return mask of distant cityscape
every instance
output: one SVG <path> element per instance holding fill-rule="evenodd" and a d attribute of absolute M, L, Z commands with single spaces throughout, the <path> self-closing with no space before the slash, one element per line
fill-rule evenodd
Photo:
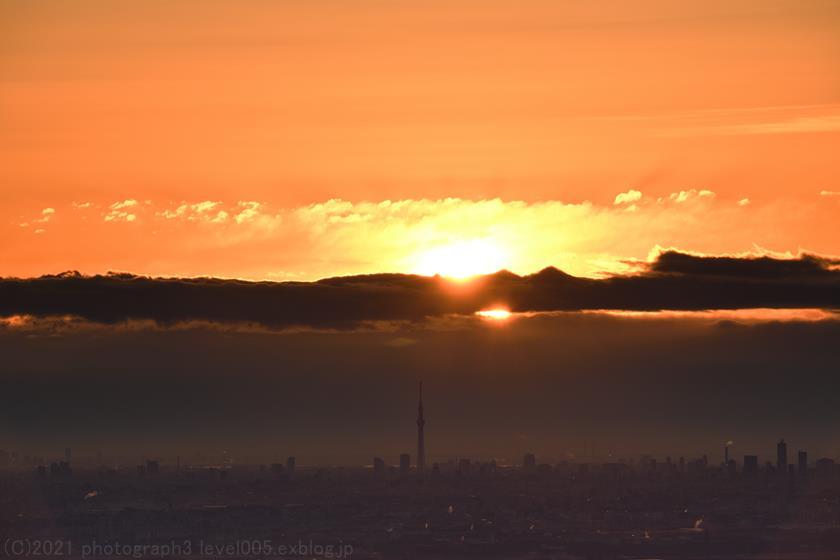
<path fill-rule="evenodd" d="M 727 441 L 722 447 L 722 460 L 718 463 L 706 454 L 695 458 L 665 456 L 659 458 L 649 454 L 642 454 L 636 459 L 625 459 L 607 462 L 575 461 L 566 460 L 552 463 L 538 463 L 538 456 L 530 452 L 525 452 L 519 464 L 506 463 L 500 464 L 494 459 L 483 461 L 466 458 L 451 459 L 443 463 L 433 462 L 427 473 L 426 465 L 425 420 L 423 402 L 423 385 L 420 381 L 416 420 L 417 436 L 415 463 L 410 453 L 401 453 L 396 463 L 391 463 L 379 456 L 373 457 L 370 466 L 375 477 L 418 475 L 438 476 L 442 474 L 461 476 L 494 474 L 500 469 L 520 468 L 526 472 L 567 472 L 576 468 L 579 473 L 594 469 L 615 474 L 633 470 L 644 473 L 675 474 L 695 473 L 710 470 L 718 470 L 730 477 L 742 476 L 746 478 L 781 474 L 801 476 L 812 474 L 827 476 L 840 474 L 836 461 L 829 457 L 820 457 L 810 463 L 808 450 L 796 450 L 796 462 L 790 461 L 787 441 L 780 439 L 775 447 L 775 462 L 766 460 L 762 465 L 757 454 L 744 454 L 740 465 L 730 450 L 735 442 Z M 213 461 L 199 455 L 183 463 L 179 455 L 173 463 L 162 467 L 179 472 L 200 469 L 217 472 L 222 476 L 236 466 L 280 476 L 294 476 L 296 469 L 296 456 L 289 456 L 284 463 L 274 462 L 269 464 L 239 465 L 228 453 L 224 452 Z M 0 467 L 8 469 L 33 469 L 38 478 L 65 478 L 72 475 L 72 449 L 66 446 L 61 459 L 30 455 L 0 449 Z M 87 457 L 82 462 L 86 468 L 110 475 L 127 468 L 107 464 L 100 451 L 95 458 Z M 160 458 L 153 458 L 129 468 L 139 476 L 153 476 L 160 473 L 162 466 Z M 319 468 L 317 464 L 307 468 Z"/>
<path fill-rule="evenodd" d="M 57 458 L 35 457 L 4 451 L 0 455 L 0 525 L 15 551 L 21 552 L 33 542 L 61 543 L 76 552 L 64 556 L 79 557 L 79 550 L 100 551 L 100 558 L 120 557 L 102 552 L 166 550 L 171 558 L 193 557 L 193 551 L 232 550 L 236 558 L 269 557 L 264 549 L 242 548 L 242 542 L 284 544 L 310 558 L 352 557 L 357 558 L 462 558 L 466 556 L 514 559 L 693 558 L 830 559 L 840 554 L 840 471 L 831 457 L 810 461 L 806 449 L 792 454 L 785 439 L 775 443 L 775 461 L 760 462 L 757 455 L 744 455 L 740 464 L 732 455 L 732 441 L 721 446 L 719 459 L 641 456 L 633 461 L 588 462 L 576 461 L 546 462 L 528 451 L 517 465 L 461 458 L 427 464 L 426 425 L 421 384 L 416 417 L 416 456 L 402 452 L 396 464 L 376 456 L 370 465 L 343 468 L 299 464 L 295 456 L 264 464 L 239 464 L 226 453 L 214 460 L 161 462 L 157 457 L 127 468 L 107 465 L 102 456 L 77 461 L 70 446 Z"/>

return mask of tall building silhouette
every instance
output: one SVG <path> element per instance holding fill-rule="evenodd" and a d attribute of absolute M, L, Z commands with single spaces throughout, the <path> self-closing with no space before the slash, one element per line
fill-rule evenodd
<path fill-rule="evenodd" d="M 386 470 L 384 460 L 378 457 L 374 457 L 373 462 L 373 467 L 375 476 L 379 477 L 384 476 Z"/>
<path fill-rule="evenodd" d="M 419 397 L 417 423 L 417 432 L 418 436 L 417 449 L 417 458 L 416 462 L 418 471 L 423 471 L 425 466 L 425 454 L 424 427 L 425 423 L 423 411 L 422 388 L 422 380 L 419 385 Z"/>
<path fill-rule="evenodd" d="M 787 471 L 787 467 L 788 463 L 787 458 L 787 445 L 782 438 L 777 445 L 777 469 L 781 475 L 782 474 Z"/>
<path fill-rule="evenodd" d="M 523 468 L 527 470 L 532 470 L 536 468 L 536 459 L 534 454 L 530 453 L 526 453 L 523 457 Z"/>
<path fill-rule="evenodd" d="M 743 468 L 743 472 L 744 476 L 751 477 L 757 476 L 758 472 L 758 457 L 755 455 L 745 455 L 744 458 Z"/>

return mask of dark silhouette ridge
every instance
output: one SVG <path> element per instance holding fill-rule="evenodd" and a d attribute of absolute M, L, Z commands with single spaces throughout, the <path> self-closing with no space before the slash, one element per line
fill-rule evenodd
<path fill-rule="evenodd" d="M 762 308 L 840 308 L 840 274 L 834 260 L 808 255 L 788 260 L 768 258 L 700 257 L 672 251 L 663 253 L 641 273 L 600 279 L 573 277 L 551 266 L 533 275 L 519 276 L 507 271 L 477 277 L 465 282 L 454 282 L 444 278 L 392 273 L 328 278 L 313 282 L 258 282 L 204 278 L 153 278 L 121 273 L 86 277 L 74 272 L 29 279 L 0 279 L 0 315 L 75 316 L 94 322 L 113 323 L 129 320 L 150 320 L 163 324 L 195 321 L 255 323 L 270 327 L 352 328 L 368 321 L 416 321 L 451 314 L 472 314 L 489 306 L 503 304 L 513 312 L 544 311 L 618 310 L 639 311 Z"/>

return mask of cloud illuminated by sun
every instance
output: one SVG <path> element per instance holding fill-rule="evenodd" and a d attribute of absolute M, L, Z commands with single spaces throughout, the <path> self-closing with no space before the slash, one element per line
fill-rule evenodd
<path fill-rule="evenodd" d="M 483 239 L 459 241 L 453 243 L 436 247 L 420 253 L 417 258 L 414 273 L 431 276 L 436 274 L 455 279 L 464 279 L 472 276 L 496 272 L 508 266 L 508 257 L 498 244 Z"/>
<path fill-rule="evenodd" d="M 511 316 L 511 312 L 507 309 L 495 308 L 493 309 L 484 310 L 476 312 L 476 316 L 477 315 L 482 318 L 498 321 L 503 321 L 507 319 Z"/>

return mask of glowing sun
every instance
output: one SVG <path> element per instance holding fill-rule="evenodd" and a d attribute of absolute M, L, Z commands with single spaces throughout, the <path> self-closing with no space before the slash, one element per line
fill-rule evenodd
<path fill-rule="evenodd" d="M 431 249 L 420 254 L 417 259 L 416 273 L 429 276 L 437 274 L 454 279 L 463 279 L 473 276 L 495 272 L 507 266 L 507 257 L 498 245 L 486 240 L 461 241 Z"/>

